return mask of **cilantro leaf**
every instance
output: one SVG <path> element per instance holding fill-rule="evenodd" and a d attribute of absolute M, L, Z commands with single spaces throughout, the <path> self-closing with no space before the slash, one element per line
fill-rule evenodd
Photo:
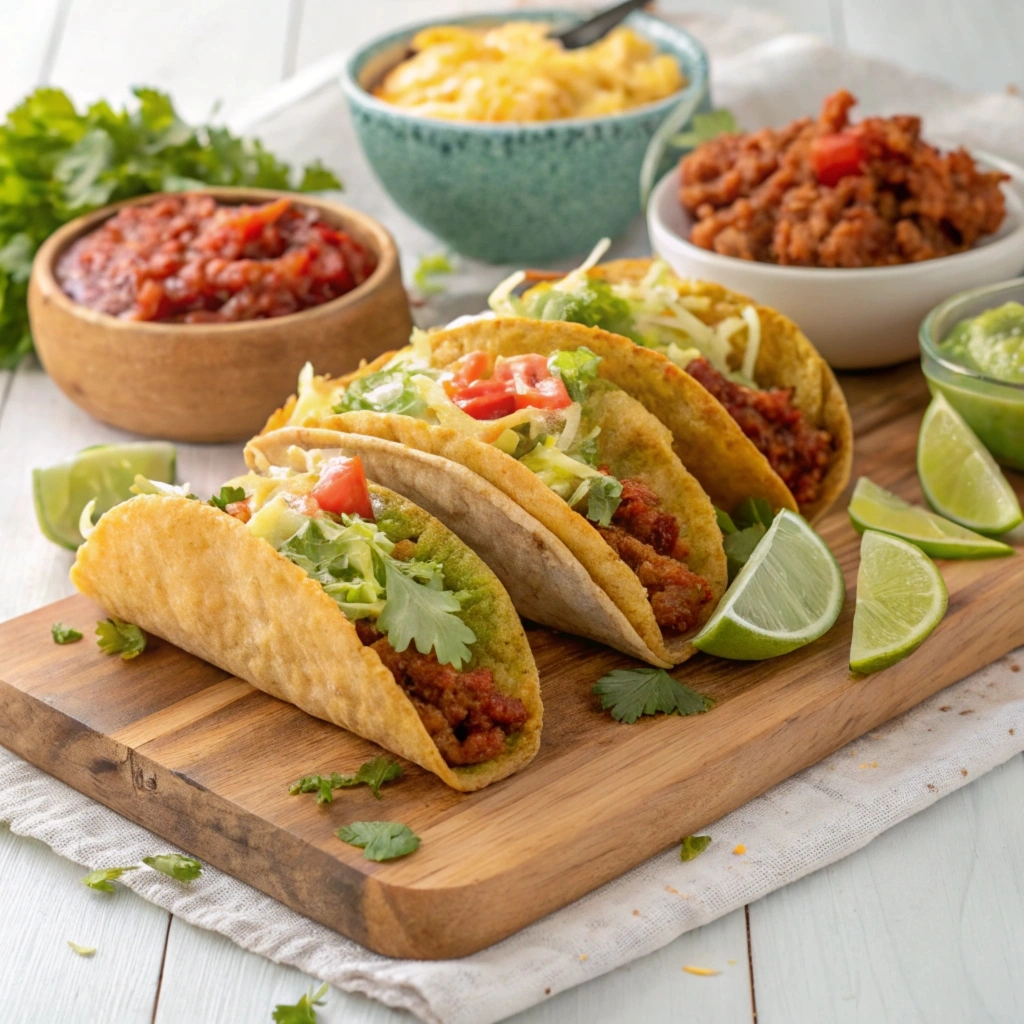
<path fill-rule="evenodd" d="M 709 112 L 697 113 L 692 117 L 690 130 L 673 136 L 669 141 L 670 145 L 678 148 L 693 149 L 705 142 L 724 134 L 736 133 L 739 129 L 735 118 L 728 109 L 720 108 Z"/>
<path fill-rule="evenodd" d="M 143 863 L 153 869 L 179 881 L 189 882 L 200 876 L 202 869 L 201 863 L 196 859 L 183 855 L 172 853 L 152 856 L 143 858 Z"/>
<path fill-rule="evenodd" d="M 330 987 L 325 983 L 314 992 L 312 988 L 300 998 L 296 1005 L 278 1004 L 271 1017 L 276 1024 L 316 1024 L 317 1016 L 314 1008 L 325 1005 L 324 996 Z"/>
<path fill-rule="evenodd" d="M 712 840 L 711 836 L 691 836 L 683 837 L 680 852 L 680 860 L 686 862 L 694 859 L 698 856 L 708 847 Z"/>
<path fill-rule="evenodd" d="M 112 882 L 128 871 L 137 870 L 136 866 L 125 866 L 94 870 L 81 879 L 82 884 L 100 892 L 114 892 L 114 887 Z"/>
<path fill-rule="evenodd" d="M 380 755 L 362 764 L 354 776 L 344 776 L 334 772 L 328 776 L 314 775 L 304 777 L 290 786 L 288 791 L 292 795 L 316 793 L 316 802 L 320 805 L 333 802 L 333 789 L 347 788 L 362 784 L 368 785 L 377 799 L 381 799 L 380 787 L 386 783 L 398 779 L 402 774 L 401 764 L 385 755 Z"/>
<path fill-rule="evenodd" d="M 456 594 L 417 581 L 409 574 L 416 571 L 417 563 L 401 564 L 389 559 L 385 565 L 386 604 L 377 621 L 378 628 L 385 632 L 392 647 L 399 653 L 404 652 L 413 641 L 420 654 L 426 654 L 433 650 L 440 664 L 449 664 L 458 670 L 472 658 L 469 646 L 477 640 L 474 631 L 458 616 L 462 606 Z"/>
<path fill-rule="evenodd" d="M 66 626 L 60 622 L 56 622 L 51 628 L 51 634 L 54 642 L 62 645 L 77 642 L 83 638 L 83 634 L 79 631 L 71 627 Z"/>
<path fill-rule="evenodd" d="M 123 660 L 131 660 L 143 652 L 146 646 L 146 639 L 139 627 L 112 617 L 97 623 L 96 633 L 98 646 L 107 655 L 119 654 Z"/>
<path fill-rule="evenodd" d="M 455 269 L 449 256 L 443 253 L 425 254 L 420 255 L 416 268 L 413 273 L 413 282 L 420 294 L 424 296 L 442 294 L 446 289 L 434 279 L 437 277 L 453 273 Z"/>
<path fill-rule="evenodd" d="M 597 379 L 599 367 L 602 359 L 587 347 L 583 346 L 575 350 L 562 350 L 554 352 L 548 359 L 548 367 L 551 373 L 561 379 L 571 399 L 575 402 L 582 402 L 586 394 L 587 386 Z"/>
<path fill-rule="evenodd" d="M 384 861 L 408 855 L 418 848 L 421 840 L 405 825 L 399 822 L 355 822 L 335 832 L 339 839 L 348 844 L 364 849 L 364 858 L 374 861 Z"/>
<path fill-rule="evenodd" d="M 688 715 L 706 712 L 713 706 L 713 700 L 694 691 L 676 680 L 663 669 L 645 667 L 627 670 L 614 670 L 599 679 L 592 691 L 601 698 L 602 709 L 608 710 L 616 721 L 633 724 L 643 715 L 653 715 L 658 713 Z"/>
<path fill-rule="evenodd" d="M 620 481 L 613 477 L 606 475 L 589 478 L 588 505 L 586 517 L 602 526 L 608 526 L 621 501 L 622 485 Z"/>
<path fill-rule="evenodd" d="M 134 109 L 117 110 L 101 100 L 79 112 L 64 91 L 40 87 L 10 111 L 0 127 L 0 369 L 14 366 L 33 348 L 26 308 L 28 274 L 36 248 L 58 227 L 77 216 L 114 201 L 158 191 L 201 188 L 205 185 L 245 185 L 282 189 L 295 188 L 291 167 L 268 152 L 258 140 L 238 138 L 222 127 L 190 126 L 179 117 L 168 95 L 153 89 L 136 88 Z M 306 168 L 298 184 L 300 192 L 340 187 L 339 179 L 317 162 Z"/>
<path fill-rule="evenodd" d="M 728 513 L 716 506 L 714 509 L 718 526 L 722 534 L 726 536 L 737 532 L 737 528 L 733 520 Z"/>
<path fill-rule="evenodd" d="M 759 524 L 767 528 L 772 525 L 774 515 L 770 505 L 765 498 L 747 498 L 732 512 L 732 520 L 738 529 L 742 529 Z"/>
<path fill-rule="evenodd" d="M 243 501 L 245 498 L 244 488 L 240 487 L 225 486 L 221 487 L 218 494 L 212 496 L 207 503 L 225 512 L 227 504 Z"/>
<path fill-rule="evenodd" d="M 83 946 L 76 943 L 68 939 L 68 946 L 78 955 L 84 957 L 90 957 L 96 953 L 96 948 Z"/>
<path fill-rule="evenodd" d="M 728 580 L 730 584 L 746 563 L 767 531 L 764 525 L 758 523 L 723 537 L 723 547 L 727 558 Z"/>

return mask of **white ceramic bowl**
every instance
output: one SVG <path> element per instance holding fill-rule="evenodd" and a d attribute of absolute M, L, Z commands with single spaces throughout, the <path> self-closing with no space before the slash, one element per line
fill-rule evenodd
<path fill-rule="evenodd" d="M 713 281 L 784 313 L 796 322 L 833 368 L 860 369 L 886 366 L 918 357 L 918 325 L 931 308 L 954 293 L 1017 276 L 1024 267 L 1024 205 L 1017 191 L 1004 185 L 1008 210 L 1002 229 L 965 253 L 900 266 L 873 268 L 805 268 L 754 262 L 710 252 L 687 241 L 693 221 L 678 202 L 678 167 L 665 176 L 653 191 L 646 216 L 653 249 L 682 277 Z M 990 162 L 1013 174 L 1016 181 L 1024 181 L 1024 170 L 994 159 Z"/>

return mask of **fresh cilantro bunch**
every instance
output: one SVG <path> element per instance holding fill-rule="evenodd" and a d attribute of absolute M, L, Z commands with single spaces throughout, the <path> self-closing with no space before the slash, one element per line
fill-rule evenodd
<path fill-rule="evenodd" d="M 69 220 L 112 202 L 152 192 L 196 189 L 208 185 L 240 185 L 308 191 L 342 187 L 336 176 L 317 162 L 307 166 L 296 182 L 288 164 L 279 160 L 257 140 L 238 138 L 222 127 L 189 125 L 178 116 L 168 95 L 150 88 L 136 88 L 137 108 L 116 110 L 102 100 L 79 112 L 64 91 L 40 87 L 10 112 L 0 129 L 0 368 L 13 367 L 32 347 L 26 305 L 28 279 L 34 254 L 45 238 Z"/>

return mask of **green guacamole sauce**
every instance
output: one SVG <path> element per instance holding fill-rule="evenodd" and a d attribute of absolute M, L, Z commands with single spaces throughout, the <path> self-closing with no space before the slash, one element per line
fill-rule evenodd
<path fill-rule="evenodd" d="M 962 365 L 992 378 L 1014 384 L 1024 384 L 1024 304 L 1011 301 L 970 318 L 960 321 L 939 347 L 941 352 Z"/>

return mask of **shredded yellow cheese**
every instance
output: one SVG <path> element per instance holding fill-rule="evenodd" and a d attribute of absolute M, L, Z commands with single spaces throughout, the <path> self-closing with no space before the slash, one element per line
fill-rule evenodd
<path fill-rule="evenodd" d="M 715 969 L 690 965 L 684 965 L 682 969 L 685 972 L 698 976 L 714 976 L 720 974 L 721 972 Z"/>

